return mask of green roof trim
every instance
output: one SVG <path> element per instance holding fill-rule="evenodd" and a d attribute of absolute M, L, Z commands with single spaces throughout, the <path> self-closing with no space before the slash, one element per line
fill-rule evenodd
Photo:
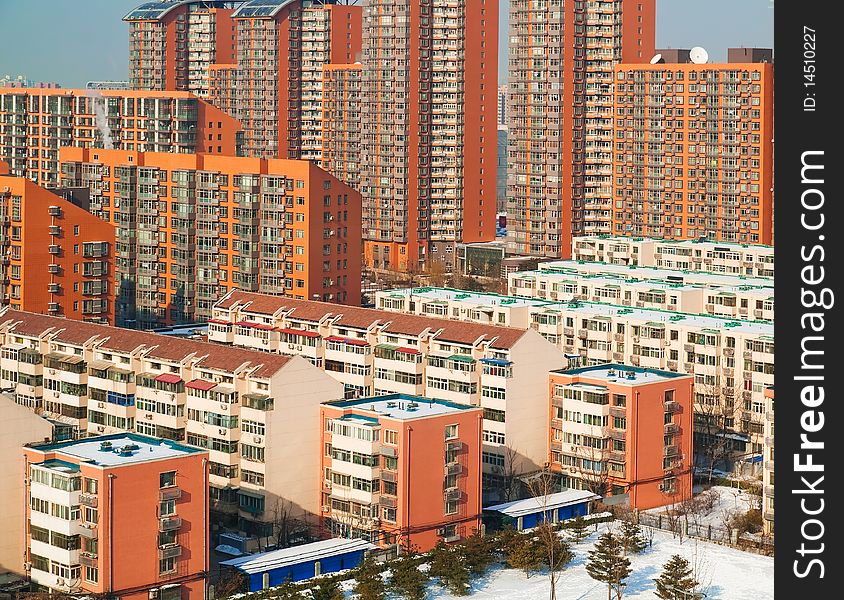
<path fill-rule="evenodd" d="M 451 355 L 446 359 L 449 361 L 461 362 L 466 363 L 474 363 L 477 361 L 473 357 L 465 355 L 454 354 L 456 355 Z"/>

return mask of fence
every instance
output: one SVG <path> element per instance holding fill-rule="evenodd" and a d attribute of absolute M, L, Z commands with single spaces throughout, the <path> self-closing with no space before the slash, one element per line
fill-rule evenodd
<path fill-rule="evenodd" d="M 747 550 L 757 551 L 764 554 L 772 554 L 774 549 L 774 543 L 772 538 L 763 536 L 754 536 L 747 534 L 739 535 L 739 529 L 729 529 L 708 524 L 702 524 L 691 522 L 681 516 L 673 516 L 658 514 L 638 513 L 638 524 L 671 532 L 680 535 L 714 542 L 732 546 Z"/>

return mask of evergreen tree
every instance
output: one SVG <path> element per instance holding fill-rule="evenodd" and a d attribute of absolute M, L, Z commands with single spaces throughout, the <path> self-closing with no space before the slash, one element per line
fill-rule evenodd
<path fill-rule="evenodd" d="M 303 600 L 304 597 L 296 584 L 292 581 L 292 575 L 288 575 L 287 579 L 275 590 L 273 596 L 278 600 Z"/>
<path fill-rule="evenodd" d="M 523 539 L 516 541 L 510 545 L 510 550 L 507 556 L 507 563 L 513 568 L 523 570 L 528 577 L 534 572 L 538 571 L 541 567 L 546 557 L 543 545 L 536 539 L 526 536 L 519 536 Z"/>
<path fill-rule="evenodd" d="M 576 543 L 583 541 L 589 534 L 587 530 L 588 525 L 582 516 L 578 515 L 568 526 L 568 530 L 572 540 Z"/>
<path fill-rule="evenodd" d="M 642 552 L 647 547 L 647 543 L 642 534 L 641 527 L 637 524 L 631 521 L 624 520 L 621 524 L 621 529 L 619 537 L 626 553 L 632 553 L 637 554 Z"/>
<path fill-rule="evenodd" d="M 331 579 L 326 579 L 321 581 L 316 585 L 310 589 L 311 600 L 344 600 L 345 595 L 340 586 L 338 581 Z"/>
<path fill-rule="evenodd" d="M 440 539 L 429 555 L 429 569 L 428 573 L 429 577 L 443 578 L 448 576 L 450 572 L 454 558 L 452 550 Z"/>
<path fill-rule="evenodd" d="M 608 532 L 599 537 L 593 550 L 589 552 L 589 557 L 586 566 L 587 573 L 595 580 L 606 583 L 608 587 L 608 600 L 612 600 L 613 592 L 617 600 L 621 600 L 626 578 L 631 574 L 630 561 L 623 553 L 623 545 L 617 537 Z"/>
<path fill-rule="evenodd" d="M 489 567 L 494 562 L 493 551 L 493 543 L 491 539 L 482 535 L 477 530 L 458 547 L 458 552 L 462 557 L 465 564 L 473 576 L 480 576 L 484 574 Z"/>
<path fill-rule="evenodd" d="M 688 592 L 694 591 L 698 584 L 693 575 L 693 570 L 688 561 L 679 555 L 673 555 L 665 565 L 659 578 L 655 580 L 656 588 L 656 596 L 663 600 L 675 600 L 677 597 L 677 591 Z"/>
<path fill-rule="evenodd" d="M 385 596 L 385 585 L 381 573 L 381 569 L 374 559 L 367 557 L 358 567 L 355 572 L 355 582 L 354 591 L 358 596 L 359 600 L 384 600 Z"/>
<path fill-rule="evenodd" d="M 462 552 L 462 548 L 458 546 L 447 546 L 444 542 L 440 541 L 431 553 L 429 562 L 430 566 L 428 576 L 438 578 L 440 585 L 446 588 L 457 596 L 468 595 L 470 576 L 469 570 Z"/>
<path fill-rule="evenodd" d="M 391 562 L 390 565 L 391 575 L 389 583 L 389 589 L 407 600 L 424 600 L 427 596 L 427 584 L 429 580 L 428 574 L 419 570 L 417 561 L 414 555 L 411 554 Z"/>

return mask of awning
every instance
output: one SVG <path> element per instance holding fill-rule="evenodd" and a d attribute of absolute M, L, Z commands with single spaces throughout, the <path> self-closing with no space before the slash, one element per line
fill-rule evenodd
<path fill-rule="evenodd" d="M 390 344 L 382 343 L 378 344 L 374 347 L 377 349 L 394 351 L 398 350 L 398 346 Z"/>
<path fill-rule="evenodd" d="M 512 364 L 512 362 L 507 360 L 495 358 L 480 358 L 480 362 L 487 364 L 502 366 L 507 366 Z"/>
<path fill-rule="evenodd" d="M 325 341 L 329 341 L 359 346 L 368 346 L 369 342 L 362 339 L 358 339 L 346 338 L 338 336 L 330 336 L 325 338 Z"/>
<path fill-rule="evenodd" d="M 408 347 L 396 347 L 396 352 L 407 354 L 421 354 L 421 352 L 417 349 L 412 348 Z"/>
<path fill-rule="evenodd" d="M 464 355 L 458 355 L 457 354 L 448 356 L 446 360 L 451 361 L 467 363 L 472 363 L 476 362 L 475 359 L 470 356 Z"/>
<path fill-rule="evenodd" d="M 251 322 L 243 321 L 239 321 L 241 322 L 234 323 L 239 326 L 253 328 L 263 330 L 273 330 L 276 328 L 271 325 Z"/>
<path fill-rule="evenodd" d="M 51 353 L 46 356 L 60 362 L 68 364 L 78 364 L 84 362 L 84 360 L 81 356 L 75 355 L 71 355 L 60 353 Z"/>
<path fill-rule="evenodd" d="M 112 362 L 103 360 L 96 360 L 88 363 L 89 369 L 98 370 L 107 370 L 114 366 Z"/>
<path fill-rule="evenodd" d="M 186 382 L 186 387 L 196 389 L 203 390 L 207 391 L 217 386 L 216 382 L 207 381 L 199 379 L 195 379 L 187 383 Z"/>
<path fill-rule="evenodd" d="M 285 334 L 307 337 L 314 338 L 322 337 L 318 332 L 314 331 L 303 330 L 290 328 L 279 328 L 278 331 Z"/>
<path fill-rule="evenodd" d="M 208 323 L 212 324 L 216 324 L 227 325 L 231 324 L 230 321 L 219 319 L 210 319 L 209 318 Z"/>
<path fill-rule="evenodd" d="M 180 376 L 175 374 L 165 373 L 166 374 L 161 374 L 155 377 L 155 381 L 171 384 L 177 384 L 182 382 L 183 380 Z"/>

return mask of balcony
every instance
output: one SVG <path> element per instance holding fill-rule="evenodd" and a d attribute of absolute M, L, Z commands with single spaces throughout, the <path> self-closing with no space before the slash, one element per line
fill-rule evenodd
<path fill-rule="evenodd" d="M 462 441 L 456 440 L 446 441 L 446 451 L 454 451 L 458 452 L 462 451 L 464 445 Z"/>
<path fill-rule="evenodd" d="M 98 505 L 98 497 L 94 494 L 89 494 L 83 493 L 79 495 L 79 504 L 87 507 L 96 508 Z"/>
<path fill-rule="evenodd" d="M 79 532 L 80 536 L 90 539 L 94 539 L 98 538 L 98 528 L 96 524 L 83 522 L 79 524 Z"/>
<path fill-rule="evenodd" d="M 181 518 L 177 516 L 169 516 L 165 517 L 162 517 L 159 522 L 159 531 L 163 532 L 175 530 L 180 528 L 182 524 Z"/>
<path fill-rule="evenodd" d="M 458 475 L 462 474 L 463 470 L 463 465 L 456 463 L 445 464 L 444 471 L 444 476 L 454 475 Z"/>
<path fill-rule="evenodd" d="M 680 429 L 679 425 L 675 423 L 666 423 L 664 426 L 664 434 L 668 435 L 673 434 L 679 433 Z"/>
<path fill-rule="evenodd" d="M 167 487 L 159 490 L 159 498 L 161 501 L 168 500 L 172 500 L 179 499 L 182 494 L 182 490 L 177 487 Z"/>
<path fill-rule="evenodd" d="M 87 552 L 80 552 L 79 557 L 79 561 L 82 566 L 94 568 L 98 567 L 97 555 L 93 553 Z"/>
<path fill-rule="evenodd" d="M 397 508 L 397 498 L 386 496 L 381 496 L 379 500 L 380 506 L 388 508 Z"/>
<path fill-rule="evenodd" d="M 460 489 L 456 487 L 451 488 L 447 488 L 444 493 L 447 500 L 459 500 L 463 494 Z"/>
<path fill-rule="evenodd" d="M 682 406 L 678 402 L 674 401 L 664 401 L 664 411 L 671 413 L 676 413 L 681 412 Z"/>
<path fill-rule="evenodd" d="M 677 455 L 679 451 L 677 447 L 678 446 L 670 445 L 669 446 L 665 446 L 663 450 L 663 454 L 665 457 L 669 457 Z"/>
<path fill-rule="evenodd" d="M 177 544 L 169 544 L 164 546 L 159 547 L 159 558 L 160 560 L 179 557 L 182 553 L 182 549 L 181 545 Z"/>

